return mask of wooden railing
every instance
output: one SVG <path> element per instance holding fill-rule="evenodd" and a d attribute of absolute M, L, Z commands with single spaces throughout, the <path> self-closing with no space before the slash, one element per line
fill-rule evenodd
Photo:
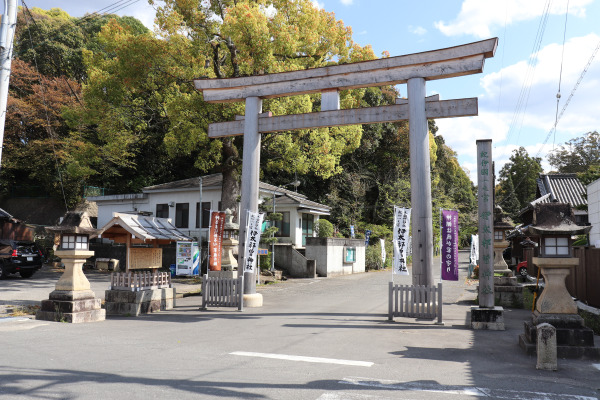
<path fill-rule="evenodd" d="M 111 275 L 111 279 L 110 290 L 116 290 L 135 291 L 156 289 L 171 288 L 171 277 L 169 272 L 156 272 L 113 272 Z"/>
<path fill-rule="evenodd" d="M 436 286 L 426 286 L 394 285 L 391 281 L 389 284 L 389 302 L 388 319 L 392 321 L 394 317 L 403 317 L 429 319 L 438 319 L 437 324 L 442 324 L 442 284 L 440 283 Z"/>
<path fill-rule="evenodd" d="M 204 275 L 202 281 L 202 309 L 205 309 L 210 306 L 219 307 L 237 307 L 239 311 L 243 311 L 243 276 L 236 278 L 209 277 L 208 275 Z"/>

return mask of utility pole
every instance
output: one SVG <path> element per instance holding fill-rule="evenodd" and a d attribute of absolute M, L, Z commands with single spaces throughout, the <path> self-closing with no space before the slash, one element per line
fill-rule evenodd
<path fill-rule="evenodd" d="M 11 70 L 11 62 L 13 50 L 14 34 L 16 26 L 17 12 L 17 0 L 4 0 L 4 6 L 5 14 L 2 16 L 0 24 L 0 169 L 1 167 L 3 142 L 4 138 L 5 123 L 9 85 Z"/>

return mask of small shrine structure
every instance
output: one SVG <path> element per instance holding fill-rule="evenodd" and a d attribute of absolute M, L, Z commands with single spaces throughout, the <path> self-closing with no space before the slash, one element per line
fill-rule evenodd
<path fill-rule="evenodd" d="M 126 315 L 135 316 L 155 311 L 172 309 L 175 305 L 175 290 L 172 286 L 170 272 L 159 272 L 158 269 L 162 267 L 162 249 L 158 245 L 167 245 L 176 241 L 192 241 L 192 238 L 186 236 L 173 225 L 170 219 L 139 215 L 135 214 L 115 213 L 113 218 L 101 229 L 101 236 L 106 239 L 110 239 L 117 243 L 123 243 L 127 245 L 126 255 L 125 272 L 112 272 L 110 288 L 105 293 L 107 315 Z M 136 245 L 150 245 L 153 247 L 133 247 Z"/>

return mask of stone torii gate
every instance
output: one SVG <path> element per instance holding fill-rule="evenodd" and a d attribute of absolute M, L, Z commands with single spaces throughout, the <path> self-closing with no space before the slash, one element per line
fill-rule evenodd
<path fill-rule="evenodd" d="M 477 98 L 440 101 L 438 96 L 425 97 L 425 81 L 482 73 L 485 59 L 494 56 L 498 39 L 494 38 L 482 41 L 444 49 L 369 61 L 281 73 L 226 79 L 199 79 L 194 81 L 196 89 L 202 91 L 205 101 L 212 103 L 236 102 L 245 101 L 245 116 L 237 117 L 235 121 L 209 124 L 208 136 L 214 138 L 238 135 L 244 135 L 241 198 L 239 255 L 243 257 L 245 246 L 246 210 L 258 212 L 258 194 L 261 133 L 361 124 L 382 123 L 409 120 L 413 253 L 413 285 L 433 286 L 433 235 L 429 143 L 427 119 L 478 115 Z M 407 99 L 397 99 L 397 105 L 339 110 L 339 90 L 378 86 L 393 85 L 407 83 Z M 280 116 L 273 116 L 269 113 L 262 113 L 262 99 L 321 92 L 321 112 Z M 244 292 L 245 306 L 262 306 L 262 296 L 256 293 L 255 277 L 251 274 L 244 273 Z"/>

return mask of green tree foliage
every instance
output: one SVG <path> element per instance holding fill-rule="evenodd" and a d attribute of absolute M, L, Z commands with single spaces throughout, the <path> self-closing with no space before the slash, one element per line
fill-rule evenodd
<path fill-rule="evenodd" d="M 510 175 L 499 184 L 496 194 L 497 204 L 501 206 L 504 211 L 509 215 L 513 217 L 517 215 L 520 210 L 520 204 L 516 196 L 514 185 Z"/>
<path fill-rule="evenodd" d="M 553 167 L 557 168 L 559 173 L 576 173 L 583 184 L 588 184 L 600 177 L 600 134 L 596 131 L 586 133 L 584 136 L 576 138 L 570 140 L 551 153 L 548 157 L 550 163 Z"/>
<path fill-rule="evenodd" d="M 519 149 L 515 149 L 509 159 L 509 162 L 504 165 L 500 172 L 500 186 L 506 188 L 505 181 L 510 177 L 513 183 L 515 196 L 519 203 L 519 210 L 527 204 L 535 199 L 537 185 L 536 180 L 543 171 L 541 164 L 541 158 L 537 157 L 530 157 L 524 147 L 520 147 Z M 504 204 L 504 198 L 496 199 L 499 204 Z"/>
<path fill-rule="evenodd" d="M 591 166 L 600 164 L 600 134 L 596 131 L 587 133 L 583 136 L 572 139 L 560 146 L 548 156 L 549 163 L 561 173 L 575 173 L 586 172 Z"/>
<path fill-rule="evenodd" d="M 320 218 L 315 224 L 315 230 L 317 234 L 318 237 L 323 238 L 333 237 L 334 232 L 334 228 L 332 223 L 324 218 Z"/>

